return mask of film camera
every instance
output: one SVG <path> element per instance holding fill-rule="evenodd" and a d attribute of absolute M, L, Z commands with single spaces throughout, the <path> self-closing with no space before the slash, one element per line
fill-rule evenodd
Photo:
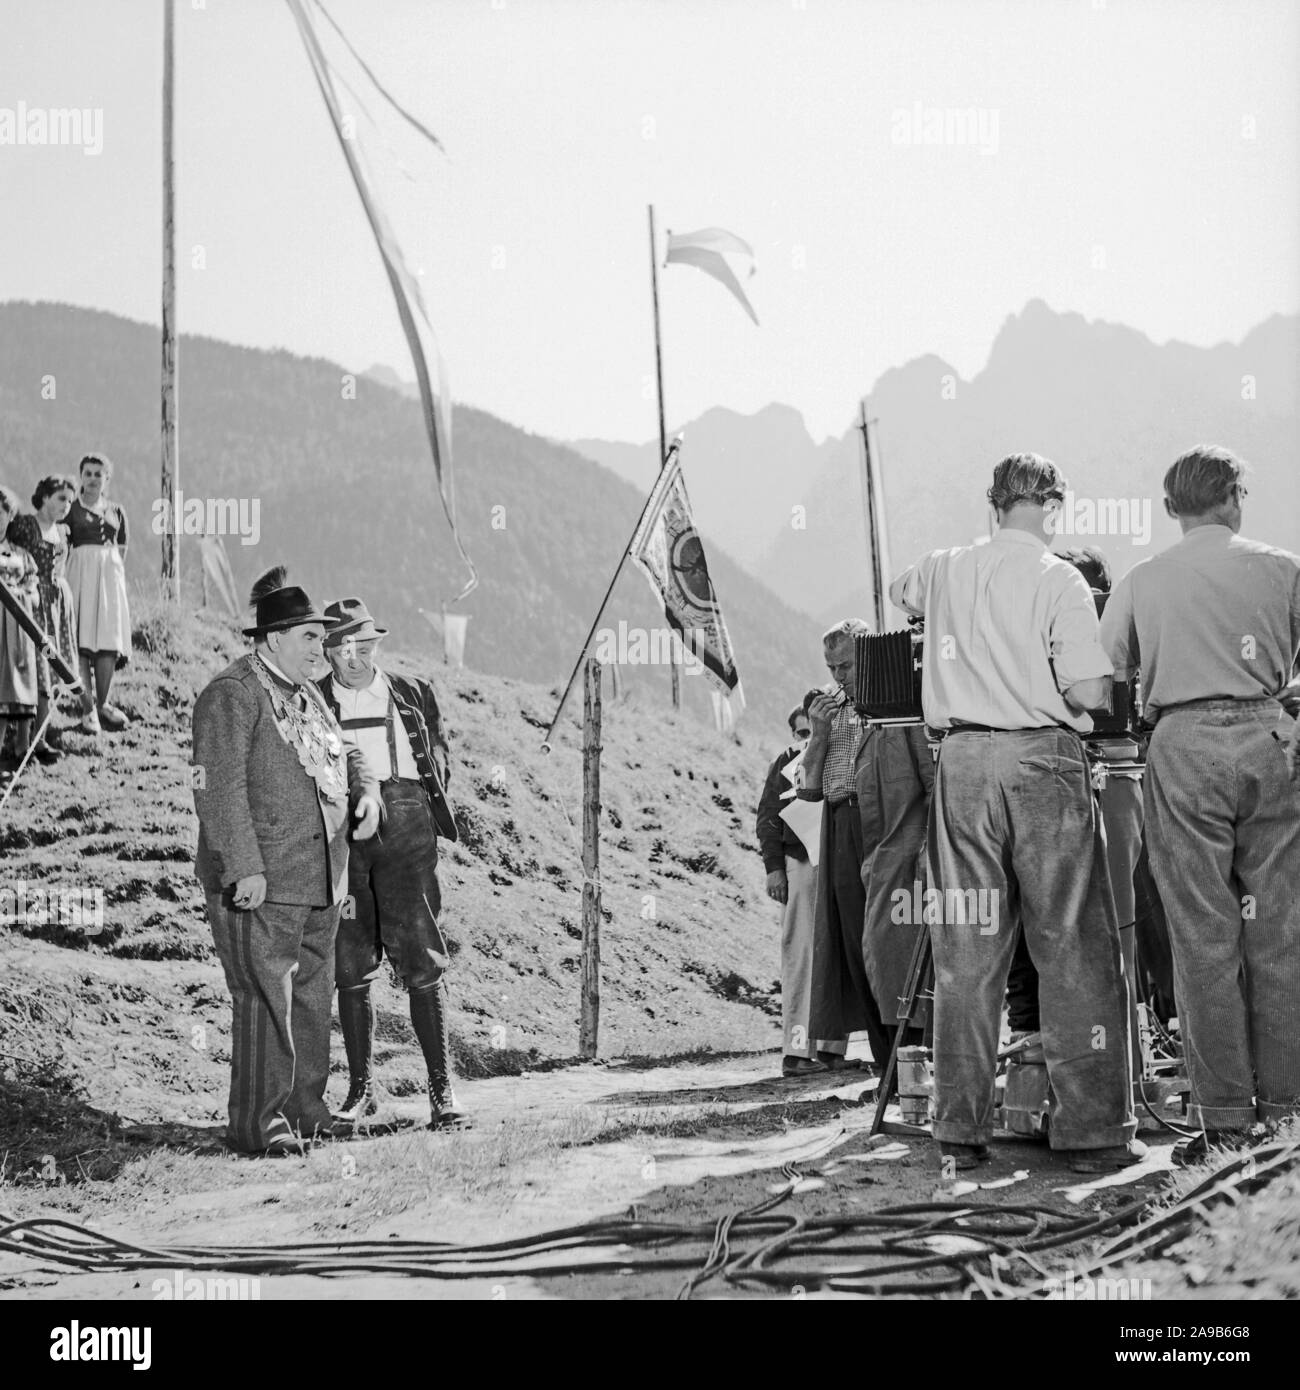
<path fill-rule="evenodd" d="M 923 723 L 921 697 L 922 683 L 923 621 L 915 618 L 908 629 L 880 634 L 855 635 L 856 675 L 853 702 L 860 717 L 877 721 Z"/>
<path fill-rule="evenodd" d="M 1086 736 L 1087 741 L 1097 740 L 1136 739 L 1141 737 L 1136 704 L 1136 680 L 1112 683 L 1111 704 L 1109 712 L 1094 711 L 1092 715 L 1094 727 L 1092 733 Z M 1094 591 L 1093 595 L 1099 619 L 1104 612 L 1109 593 Z"/>

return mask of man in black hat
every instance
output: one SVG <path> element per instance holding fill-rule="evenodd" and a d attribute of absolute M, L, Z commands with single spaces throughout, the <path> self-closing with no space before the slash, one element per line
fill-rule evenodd
<path fill-rule="evenodd" d="M 255 608 L 254 651 L 234 661 L 200 693 L 193 714 L 192 784 L 200 828 L 195 870 L 206 892 L 208 917 L 233 1001 L 228 1143 L 241 1153 L 298 1154 L 311 1139 L 333 1131 L 326 1100 L 335 937 L 347 880 L 349 806 L 354 814 L 354 839 L 362 843 L 375 834 L 381 812 L 378 787 L 358 749 L 346 747 L 342 733 L 311 680 L 323 672 L 322 642 L 330 621 L 278 566 L 257 581 L 249 601 Z"/>
<path fill-rule="evenodd" d="M 336 966 L 340 1018 L 350 1073 L 349 1093 L 335 1119 L 354 1124 L 377 1109 L 371 1069 L 375 1020 L 370 990 L 386 951 L 408 991 L 411 1020 L 428 1069 L 432 1130 L 464 1128 L 467 1120 L 455 1097 L 449 1045 L 445 975 L 450 953 L 438 920 L 437 835 L 456 841 L 457 829 L 447 797 L 448 747 L 434 690 L 426 679 L 396 676 L 375 666 L 375 652 L 388 629 L 376 625 L 362 600 L 349 597 L 326 607 L 331 624 L 324 646 L 333 673 L 318 683 L 349 744 L 361 750 L 380 783 L 384 809 L 383 831 L 371 842 L 353 847 L 348 866 L 349 895 L 337 937 Z"/>

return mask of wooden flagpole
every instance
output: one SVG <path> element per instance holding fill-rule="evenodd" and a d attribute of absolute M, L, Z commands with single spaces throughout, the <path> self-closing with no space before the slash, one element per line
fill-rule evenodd
<path fill-rule="evenodd" d="M 861 400 L 861 418 L 860 427 L 864 442 L 864 508 L 871 567 L 873 592 L 872 596 L 876 633 L 884 632 L 885 613 L 880 538 L 880 523 L 876 510 L 876 490 L 873 473 L 866 399 Z"/>
<path fill-rule="evenodd" d="M 602 675 L 600 662 L 593 657 L 586 662 L 584 690 L 583 761 L 583 875 L 582 898 L 581 989 L 579 1056 L 590 1059 L 597 1055 L 600 1002 L 600 939 L 601 897 L 599 873 L 601 714 Z"/>
<path fill-rule="evenodd" d="M 175 512 L 175 488 L 178 469 L 175 225 L 174 114 L 174 0 L 163 0 L 164 18 L 163 114 L 162 325 L 161 399 L 161 466 L 160 493 L 166 525 L 162 534 L 160 589 L 165 600 L 175 601 L 179 595 L 177 550 L 179 525 Z"/>
<path fill-rule="evenodd" d="M 654 498 L 655 491 L 652 487 L 622 554 L 580 651 L 578 658 L 565 686 L 555 713 L 541 745 L 541 751 L 547 753 L 551 751 L 550 739 L 559 721 L 562 712 L 614 587 L 631 552 L 632 545 Z M 665 466 L 681 446 L 682 436 L 678 435 L 674 440 L 665 459 Z"/>
<path fill-rule="evenodd" d="M 657 263 L 654 206 L 648 205 L 649 222 L 650 258 L 653 308 L 660 458 L 661 471 L 667 461 L 667 453 L 662 364 L 660 317 L 657 275 Z M 672 705 L 674 709 L 680 709 L 680 675 L 675 652 L 670 642 L 669 649 Z"/>

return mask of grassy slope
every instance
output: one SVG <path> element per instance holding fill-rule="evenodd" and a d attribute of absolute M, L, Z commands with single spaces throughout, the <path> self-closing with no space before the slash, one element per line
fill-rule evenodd
<path fill-rule="evenodd" d="M 228 1060 L 228 996 L 208 935 L 191 862 L 197 829 L 186 779 L 193 695 L 243 644 L 232 628 L 209 615 L 173 616 L 140 598 L 135 611 L 137 652 L 113 696 L 137 721 L 126 734 L 104 738 L 102 752 L 74 732 L 66 737 L 71 754 L 53 769 L 30 768 L 0 823 L 1 882 L 103 888 L 107 902 L 104 933 L 94 937 L 56 927 L 0 927 L 0 1064 L 28 1068 L 44 1061 L 84 1087 L 92 1106 L 139 1120 L 217 1118 L 223 1109 Z M 603 761 L 602 1056 L 764 1048 L 779 1045 L 773 990 L 778 971 L 778 932 L 752 841 L 753 809 L 767 753 L 670 711 L 606 699 Z M 440 692 L 454 749 L 453 793 L 465 831 L 461 844 L 443 848 L 444 915 L 454 946 L 452 1032 L 461 1068 L 469 1076 L 514 1070 L 576 1053 L 580 935 L 580 695 L 567 712 L 549 759 L 537 750 L 557 692 L 394 657 L 394 669 L 431 671 Z M 379 988 L 381 1076 L 397 1095 L 419 1089 L 423 1077 L 399 991 L 386 979 Z"/>

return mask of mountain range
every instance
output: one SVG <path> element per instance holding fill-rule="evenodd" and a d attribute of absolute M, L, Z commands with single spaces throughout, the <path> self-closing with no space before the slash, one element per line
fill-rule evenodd
<path fill-rule="evenodd" d="M 1055 311 L 1038 299 L 1007 319 L 994 340 L 986 366 L 968 382 L 939 356 L 924 356 L 883 374 L 869 392 L 873 452 L 882 473 L 890 564 L 895 571 L 930 548 L 968 543 L 989 531 L 985 493 L 995 461 L 1009 453 L 1032 449 L 1057 461 L 1071 484 L 1074 529 L 1060 544 L 1096 544 L 1107 553 L 1116 576 L 1179 535 L 1161 504 L 1161 478 L 1178 454 L 1199 442 L 1221 443 L 1244 457 L 1252 468 L 1244 532 L 1300 553 L 1300 421 L 1296 411 L 1300 374 L 1300 316 L 1274 315 L 1236 343 L 1200 348 L 1177 342 L 1158 345 L 1131 328 Z M 864 520 L 862 434 L 853 424 L 840 437 L 814 443 L 796 410 L 775 404 L 749 417 L 716 408 L 683 426 L 682 459 L 701 533 L 822 626 L 851 613 L 870 613 Z M 580 438 L 572 447 L 642 487 L 652 475 L 658 442 L 639 445 Z M 1129 514 L 1150 520 L 1145 541 L 1137 524 L 1124 535 L 1088 535 L 1088 504 L 1113 499 L 1140 503 Z"/>
<path fill-rule="evenodd" d="M 1179 452 L 1200 441 L 1226 443 L 1252 465 L 1245 533 L 1300 552 L 1299 420 L 1300 316 L 1275 315 L 1232 345 L 1155 344 L 1134 329 L 1057 312 L 1036 299 L 1001 326 L 985 367 L 968 382 L 944 359 L 927 355 L 884 373 L 869 392 L 873 447 L 882 475 L 890 570 L 929 550 L 988 534 L 985 493 L 994 461 L 1028 448 L 1056 459 L 1070 480 L 1079 528 L 1093 503 L 1126 499 L 1132 506 L 1129 535 L 1063 535 L 1061 544 L 1100 544 L 1118 575 L 1178 536 L 1160 504 L 1160 477 Z M 358 374 L 326 361 L 187 336 L 181 339 L 179 485 L 184 495 L 257 501 L 258 543 L 225 542 L 239 590 L 277 561 L 313 593 L 362 595 L 405 651 L 437 653 L 438 636 L 421 615 L 452 599 L 466 580 L 438 501 L 413 385 L 383 363 Z M 823 674 L 818 632 L 837 618 L 870 611 L 859 428 L 816 443 L 794 408 L 775 403 L 750 416 L 715 407 L 683 428 L 683 467 L 751 709 L 775 738 L 787 708 Z M 570 671 L 656 472 L 657 442 L 548 441 L 473 408 L 457 407 L 454 426 L 458 518 L 482 582 L 455 610 L 470 615 L 466 663 L 484 673 L 558 685 Z M 0 479 L 26 498 L 37 475 L 73 471 L 81 454 L 100 449 L 117 462 L 113 491 L 126 507 L 135 539 L 128 570 L 137 584 L 153 584 L 159 556 L 150 526 L 158 488 L 158 328 L 61 304 L 0 304 Z M 655 629 L 664 623 L 641 576 L 628 565 L 614 589 L 601 626 Z M 626 686 L 668 703 L 665 668 L 624 667 Z M 685 709 L 709 716 L 705 678 L 682 678 Z M 197 546 L 181 538 L 182 576 L 197 590 Z"/>
<path fill-rule="evenodd" d="M 454 598 L 466 580 L 438 499 L 418 405 L 395 379 L 386 384 L 325 361 L 182 335 L 179 346 L 179 488 L 186 498 L 240 499 L 257 505 L 257 543 L 227 535 L 225 545 L 241 597 L 259 573 L 281 561 L 314 597 L 362 596 L 402 651 L 440 653 L 440 639 L 421 615 Z M 457 518 L 482 582 L 454 611 L 470 614 L 465 662 L 475 670 L 547 685 L 566 679 L 640 513 L 645 493 L 574 450 L 515 428 L 482 411 L 457 407 L 454 418 Z M 115 464 L 111 493 L 127 511 L 132 541 L 127 567 L 130 582 L 152 587 L 160 568 L 160 541 L 151 531 L 159 488 L 159 332 L 157 327 L 66 304 L 0 303 L 0 479 L 27 501 L 37 477 L 52 472 L 73 474 L 85 452 L 103 451 Z M 817 626 L 711 546 L 710 569 L 725 611 L 749 708 L 774 738 L 784 734 L 784 714 L 809 685 L 824 678 Z M 629 564 L 614 589 L 601 626 L 664 627 L 645 580 Z M 632 666 L 623 670 L 626 690 L 669 704 L 667 667 Z M 712 719 L 704 676 L 682 676 L 683 709 Z M 199 586 L 199 546 L 181 536 L 182 580 L 191 599 Z"/>

